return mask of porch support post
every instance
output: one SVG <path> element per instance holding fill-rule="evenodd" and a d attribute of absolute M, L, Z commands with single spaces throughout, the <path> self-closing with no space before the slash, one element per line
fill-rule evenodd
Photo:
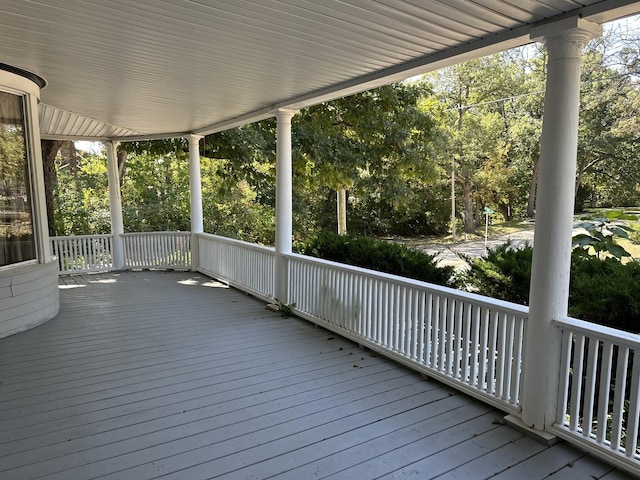
<path fill-rule="evenodd" d="M 531 280 L 529 318 L 526 324 L 526 340 L 523 378 L 522 419 L 527 426 L 539 431 L 547 430 L 556 422 L 561 348 L 560 332 L 553 322 L 567 317 L 576 166 L 580 88 L 581 55 L 586 42 L 601 31 L 600 26 L 575 17 L 539 27 L 532 34 L 532 39 L 543 42 L 548 52 L 547 73 L 535 223 L 534 245 Z"/>
<path fill-rule="evenodd" d="M 107 159 L 108 184 L 109 192 L 112 241 L 112 262 L 114 270 L 123 270 L 125 266 L 124 245 L 122 234 L 124 233 L 120 186 L 119 173 L 117 157 L 117 150 L 118 142 L 108 141 L 104 143 L 106 149 Z"/>
<path fill-rule="evenodd" d="M 189 167 L 191 226 L 191 270 L 196 271 L 200 268 L 199 255 L 199 247 L 197 234 L 203 233 L 203 216 L 202 201 L 201 178 L 200 159 L 199 140 L 204 137 L 192 134 L 186 137 L 189 144 Z"/>
<path fill-rule="evenodd" d="M 288 304 L 288 267 L 287 262 L 283 255 L 292 252 L 292 156 L 291 133 L 291 120 L 296 111 L 287 109 L 279 109 L 275 111 L 277 120 L 276 171 L 276 210 L 274 296 L 281 303 Z"/>

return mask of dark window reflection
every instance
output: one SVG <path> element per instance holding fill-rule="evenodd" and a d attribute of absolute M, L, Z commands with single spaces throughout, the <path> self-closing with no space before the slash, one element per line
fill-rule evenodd
<path fill-rule="evenodd" d="M 0 267 L 37 258 L 36 256 L 31 203 L 29 167 L 26 150 L 23 101 L 22 97 L 4 92 L 0 92 Z"/>

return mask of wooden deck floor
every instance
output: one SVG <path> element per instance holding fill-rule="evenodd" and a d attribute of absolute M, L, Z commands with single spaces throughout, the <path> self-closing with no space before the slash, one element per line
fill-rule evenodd
<path fill-rule="evenodd" d="M 500 423 L 501 413 L 379 356 L 373 356 L 347 341 L 298 319 L 284 319 L 254 299 L 194 273 L 136 272 L 61 278 L 61 312 L 57 318 L 30 331 L 0 340 L 0 479 L 146 479 L 267 478 L 292 479 L 325 478 L 347 479 L 400 478 L 593 479 L 619 480 L 629 477 L 563 443 L 547 448 Z"/>

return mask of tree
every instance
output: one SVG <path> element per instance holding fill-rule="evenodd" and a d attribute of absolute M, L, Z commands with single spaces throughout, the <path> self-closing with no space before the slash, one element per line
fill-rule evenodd
<path fill-rule="evenodd" d="M 489 202 L 497 202 L 502 212 L 509 217 L 515 191 L 511 188 L 505 188 L 507 180 L 512 174 L 504 169 L 514 169 L 509 131 L 518 112 L 510 107 L 511 101 L 529 93 L 530 87 L 526 81 L 526 70 L 522 61 L 516 61 L 508 55 L 497 54 L 447 68 L 429 76 L 436 89 L 436 94 L 449 109 L 447 122 L 451 138 L 448 155 L 453 158 L 455 180 L 462 197 L 464 228 L 465 232 L 472 233 L 482 220 L 482 208 Z"/>
<path fill-rule="evenodd" d="M 337 193 L 336 198 L 345 198 L 345 202 L 337 202 L 346 209 L 346 191 L 350 190 L 350 197 L 367 193 L 377 195 L 378 202 L 394 209 L 400 207 L 412 181 L 431 182 L 437 177 L 435 164 L 430 151 L 431 132 L 434 128 L 434 120 L 430 112 L 421 107 L 421 99 L 427 91 L 427 85 L 421 82 L 393 84 L 305 109 L 295 117 L 293 133 L 297 171 L 310 167 L 319 186 L 329 188 Z M 344 212 L 337 216 L 346 217 Z"/>
<path fill-rule="evenodd" d="M 71 158 L 67 155 L 58 155 L 56 159 L 56 168 L 58 181 L 54 192 L 56 205 L 55 228 L 59 235 L 101 234 L 110 232 L 110 220 L 108 186 L 108 180 L 105 157 L 87 152 L 79 152 Z"/>
<path fill-rule="evenodd" d="M 190 231 L 190 205 L 188 183 L 189 177 L 187 155 L 182 149 L 170 153 L 161 155 L 149 153 L 129 154 L 127 158 L 127 174 L 122 182 L 122 202 L 124 226 L 126 231 L 140 231 L 173 230 Z"/>
<path fill-rule="evenodd" d="M 625 43 L 613 33 L 609 32 L 599 39 L 590 43 L 583 57 L 581 109 L 575 194 L 577 208 L 596 205 L 610 206 L 636 202 L 640 200 L 637 188 L 640 181 L 640 173 L 637 167 L 637 160 L 640 123 L 640 95 L 635 75 L 635 57 L 628 56 L 628 49 L 619 47 Z"/>

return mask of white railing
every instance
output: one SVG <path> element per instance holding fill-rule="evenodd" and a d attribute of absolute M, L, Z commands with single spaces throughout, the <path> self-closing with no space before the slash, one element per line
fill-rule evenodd
<path fill-rule="evenodd" d="M 286 256 L 289 263 L 289 302 L 295 305 L 294 312 L 369 347 L 500 408 L 519 414 L 520 394 L 520 378 L 524 337 L 524 323 L 528 314 L 526 307 L 405 278 L 309 257 L 294 254 Z"/>
<path fill-rule="evenodd" d="M 168 269 L 189 269 L 191 265 L 190 244 L 191 234 L 187 232 L 146 232 L 144 233 L 126 233 L 122 235 L 124 247 L 126 269 L 147 269 L 151 268 Z"/>
<path fill-rule="evenodd" d="M 275 253 L 273 248 L 266 247 L 229 238 L 208 234 L 198 234 L 199 264 L 198 271 L 224 281 L 235 287 L 265 300 L 272 300 L 274 293 L 274 261 Z"/>
<path fill-rule="evenodd" d="M 113 269 L 112 258 L 112 235 L 104 234 L 106 235 L 88 235 L 65 237 L 50 237 L 51 253 L 57 258 L 59 273 L 64 274 L 107 271 Z"/>
<path fill-rule="evenodd" d="M 562 357 L 557 419 L 553 432 L 573 443 L 577 443 L 587 449 L 608 459 L 614 463 L 640 474 L 639 428 L 640 418 L 640 336 L 633 334 L 575 319 L 566 319 L 557 323 L 562 333 Z"/>

